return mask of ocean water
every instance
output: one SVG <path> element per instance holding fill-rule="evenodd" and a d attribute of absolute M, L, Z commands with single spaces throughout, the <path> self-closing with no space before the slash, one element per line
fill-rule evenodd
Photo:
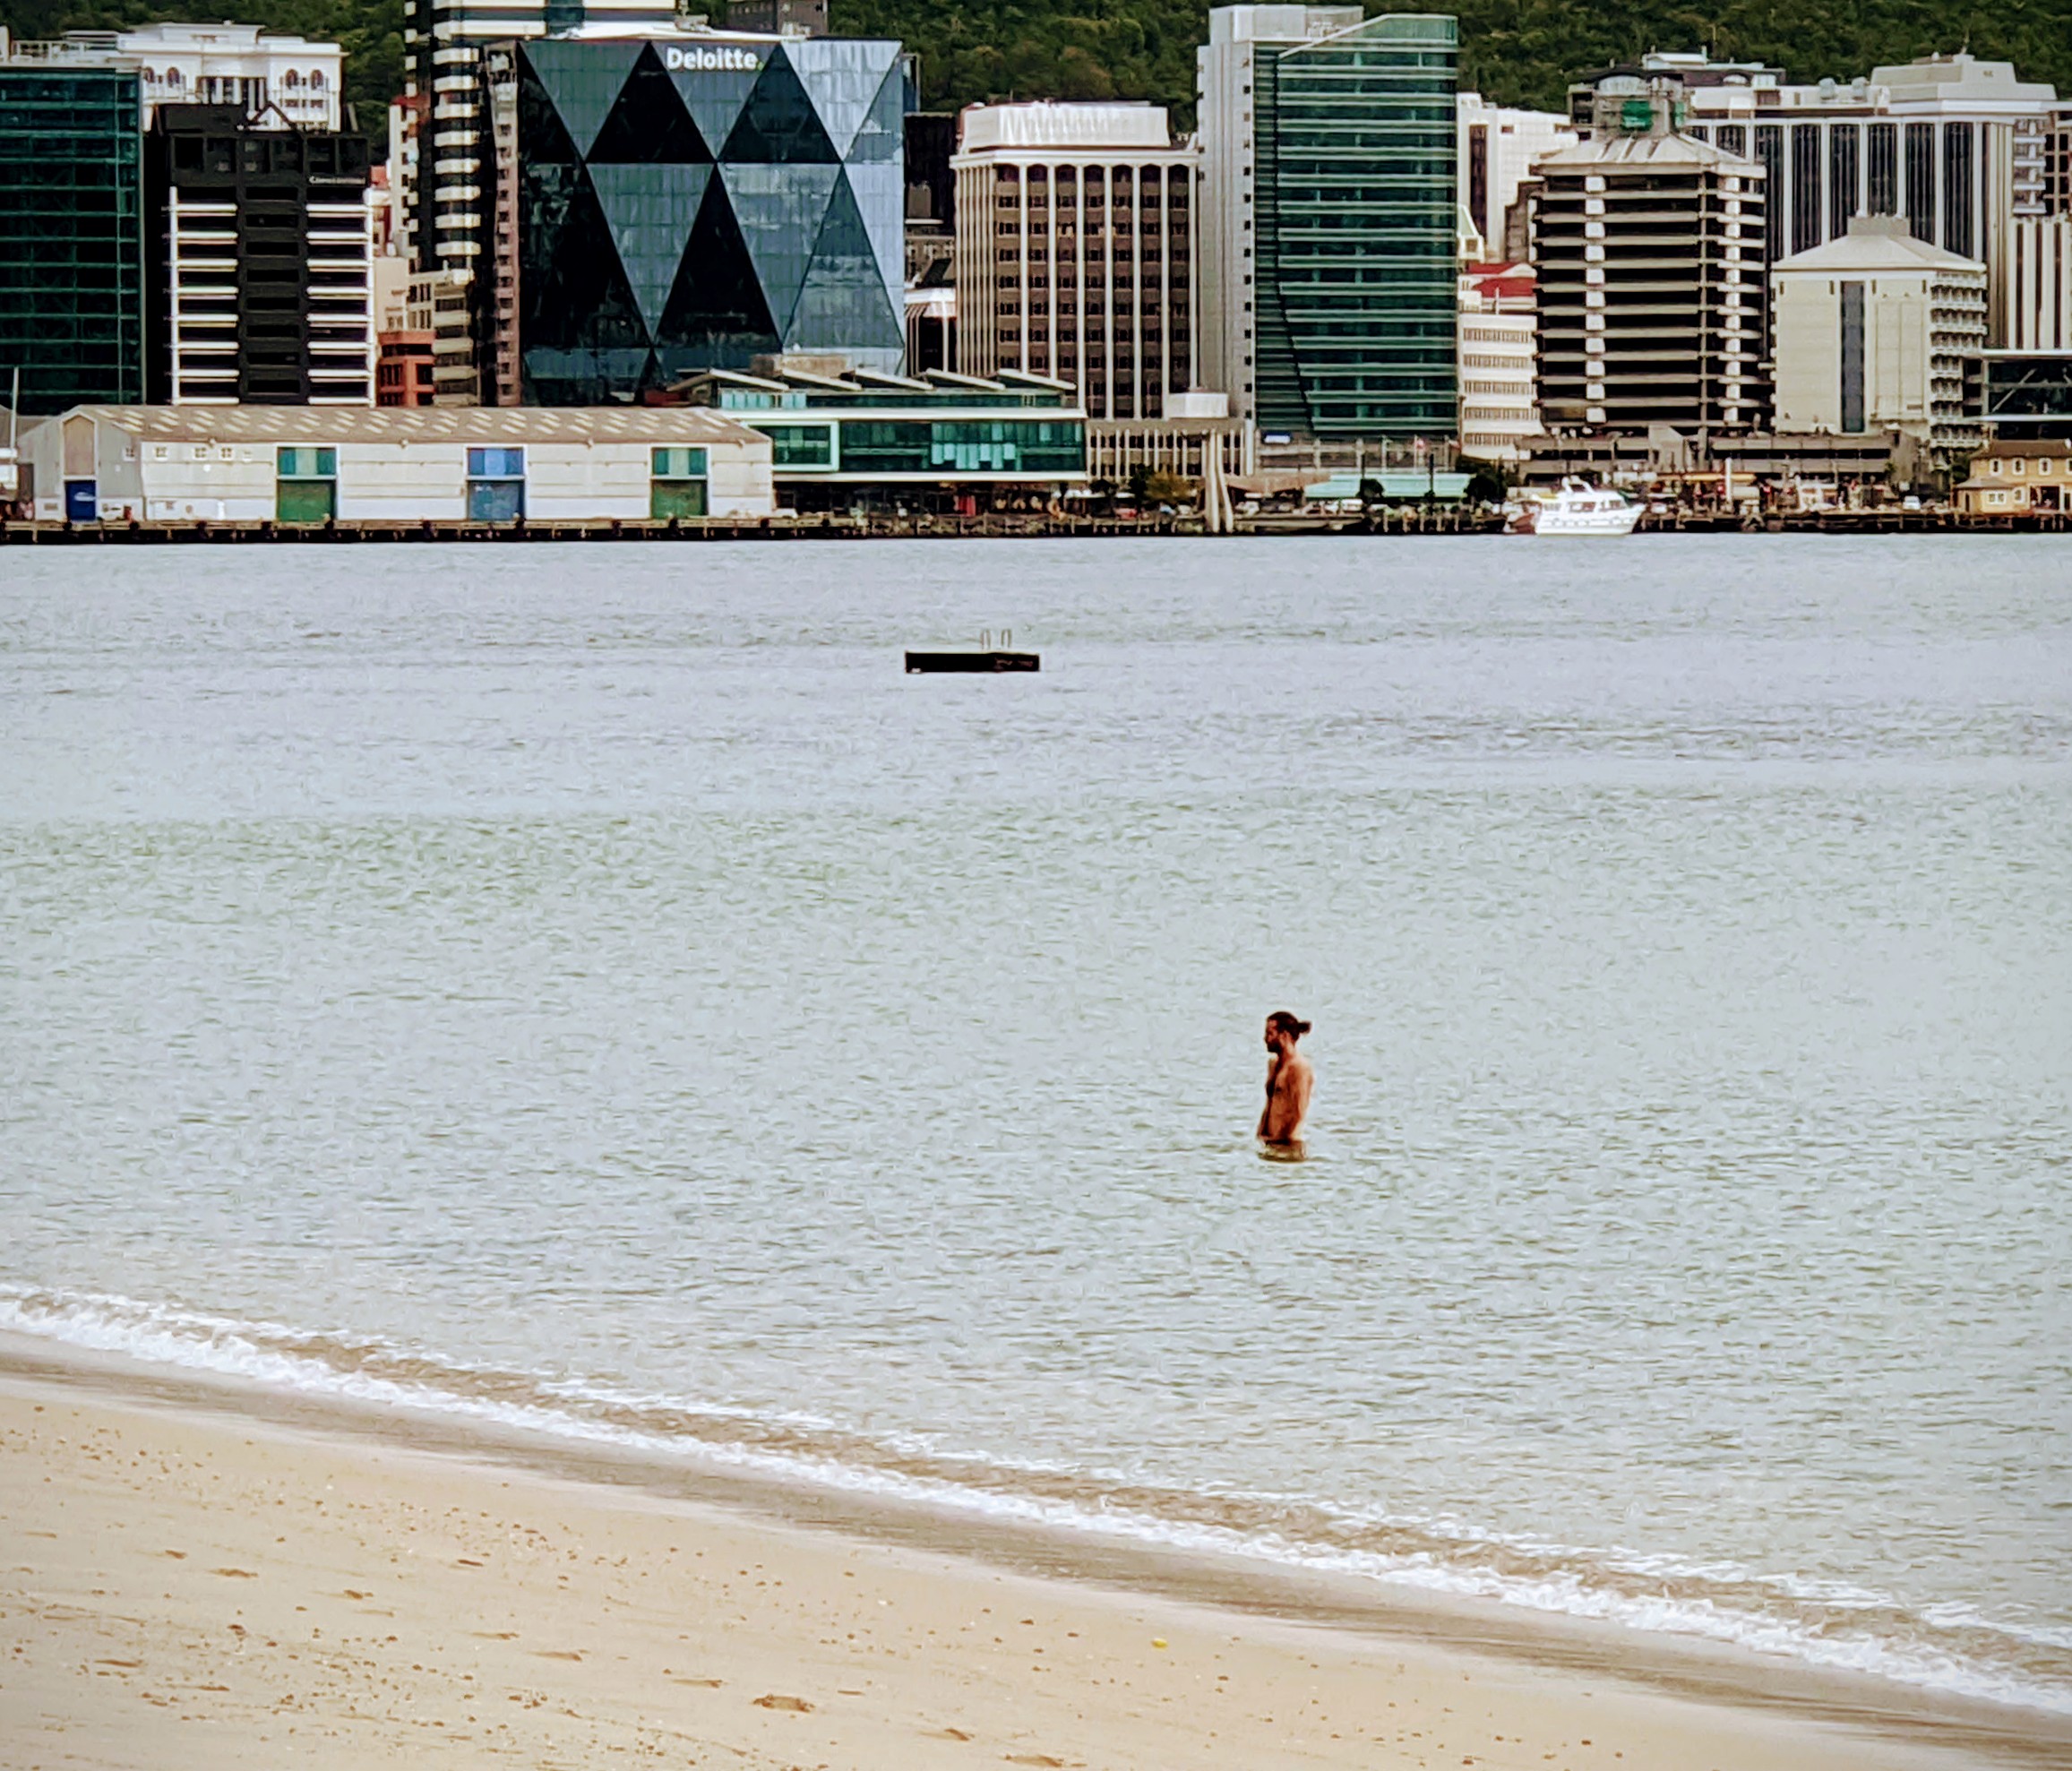
<path fill-rule="evenodd" d="M 0 1327 L 310 1389 L 417 1403 L 1116 1534 L 1217 1547 L 1752 1646 L 1914 1683 L 2066 1710 L 2072 1700 L 2072 554 L 2051 538 L 1657 538 L 1617 545 L 1448 541 L 10 551 L 0 567 Z M 1252 1150 L 1268 1010 L 1315 1021 L 1312 1159 L 1268 1164 Z M 898 654 L 1008 625 L 1045 663 L 1027 679 L 906 678 Z"/>

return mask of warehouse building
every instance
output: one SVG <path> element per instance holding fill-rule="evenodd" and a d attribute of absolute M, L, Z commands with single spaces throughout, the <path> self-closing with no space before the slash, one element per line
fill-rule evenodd
<path fill-rule="evenodd" d="M 773 509 L 770 441 L 716 411 L 688 408 L 541 409 L 82 406 L 38 426 L 22 442 L 38 521 L 397 521 L 629 520 L 768 516 Z"/>

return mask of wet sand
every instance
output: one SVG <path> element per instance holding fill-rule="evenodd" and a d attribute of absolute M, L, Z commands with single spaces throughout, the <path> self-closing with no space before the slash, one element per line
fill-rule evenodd
<path fill-rule="evenodd" d="M 0 1763 L 20 1769 L 393 1765 L 593 1767 L 603 1763 L 917 1771 L 941 1767 L 1479 1767 L 1575 1771 L 1820 1771 L 2072 1761 L 2072 1732 L 2041 1716 L 1947 1714 L 1897 1699 L 1890 1711 L 1767 1701 L 1761 1669 L 1741 1668 L 1742 1702 L 1704 1698 L 1621 1672 L 1620 1638 L 1532 1658 L 1500 1629 L 1477 1653 L 1406 1619 L 1393 1632 L 1330 1627 L 1085 1578 L 1047 1578 L 991 1560 L 662 1495 L 618 1479 L 579 1482 L 490 1454 L 464 1457 L 371 1432 L 315 1431 L 243 1404 L 176 1406 L 88 1371 L 67 1377 L 16 1359 L 0 1380 Z"/>

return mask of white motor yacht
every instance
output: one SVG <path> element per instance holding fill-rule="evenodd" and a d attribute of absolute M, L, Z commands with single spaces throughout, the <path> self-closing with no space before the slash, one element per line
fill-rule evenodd
<path fill-rule="evenodd" d="M 1580 478 L 1566 477 L 1552 491 L 1522 491 L 1507 529 L 1517 534 L 1592 536 L 1624 536 L 1632 533 L 1644 508 L 1613 489 L 1595 487 Z"/>

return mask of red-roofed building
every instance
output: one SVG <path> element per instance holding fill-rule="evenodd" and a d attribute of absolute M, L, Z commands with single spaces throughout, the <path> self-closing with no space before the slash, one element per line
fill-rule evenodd
<path fill-rule="evenodd" d="M 1527 457 L 1526 441 L 1542 434 L 1535 398 L 1535 277 L 1532 266 L 1516 262 L 1470 265 L 1460 275 L 1458 333 L 1459 439 L 1462 454 L 1486 461 L 1516 462 Z"/>

